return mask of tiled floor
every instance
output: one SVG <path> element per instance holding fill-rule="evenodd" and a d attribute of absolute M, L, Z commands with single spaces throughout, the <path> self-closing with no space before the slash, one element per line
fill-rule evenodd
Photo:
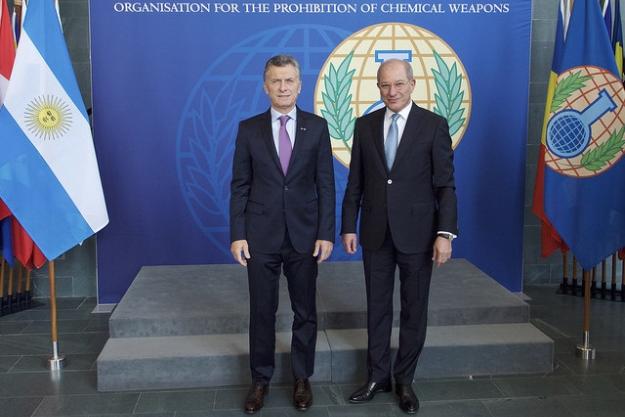
<path fill-rule="evenodd" d="M 525 292 L 531 299 L 533 322 L 556 341 L 556 369 L 548 375 L 485 377 L 469 379 L 420 380 L 414 385 L 422 404 L 419 417 L 625 417 L 625 303 L 593 300 L 591 339 L 598 351 L 596 360 L 587 366 L 573 354 L 581 332 L 582 298 L 557 295 L 552 287 L 529 287 Z M 107 337 L 107 315 L 91 315 L 95 302 L 91 299 L 60 299 L 59 306 L 61 351 L 68 357 L 68 366 L 58 377 L 51 376 L 44 366 L 50 348 L 48 310 L 45 306 L 0 318 L 0 417 L 100 416 L 105 417 L 220 417 L 245 415 L 240 411 L 246 387 L 158 392 L 98 393 L 96 387 L 95 360 Z M 292 409 L 289 386 L 273 386 L 261 415 L 274 417 L 291 416 L 327 417 L 402 416 L 392 394 L 378 394 L 370 405 L 349 405 L 344 399 L 356 387 L 352 385 L 314 385 L 315 405 L 305 414 Z"/>

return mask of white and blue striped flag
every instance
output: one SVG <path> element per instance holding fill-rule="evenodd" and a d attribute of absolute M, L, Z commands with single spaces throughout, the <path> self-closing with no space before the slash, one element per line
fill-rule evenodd
<path fill-rule="evenodd" d="M 108 222 L 108 218 L 89 122 L 76 80 L 53 1 L 49 0 L 34 0 L 29 2 L 12 74 L 3 106 L 0 110 L 0 196 L 49 260 L 54 259 L 104 227 Z"/>

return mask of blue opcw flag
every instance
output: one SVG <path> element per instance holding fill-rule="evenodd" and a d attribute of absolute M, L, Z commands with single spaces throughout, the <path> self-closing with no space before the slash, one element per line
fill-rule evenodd
<path fill-rule="evenodd" d="M 625 180 L 624 146 L 625 95 L 598 0 L 578 0 L 574 3 L 561 57 L 561 62 L 546 131 L 546 150 L 544 160 L 546 166 L 544 182 L 544 208 L 548 219 L 578 259 L 584 269 L 589 269 L 614 252 L 625 245 L 625 190 L 622 186 Z"/>
<path fill-rule="evenodd" d="M 0 110 L 0 197 L 48 259 L 54 259 L 105 226 L 108 220 L 89 123 L 69 57 L 53 1 L 33 1 L 28 8 L 4 105 Z"/>
<path fill-rule="evenodd" d="M 608 32 L 608 36 L 612 38 L 612 14 L 611 1 L 609 0 L 603 0 L 602 3 L 602 13 L 606 29 Z M 617 5 L 618 4 L 620 0 L 616 0 Z"/>

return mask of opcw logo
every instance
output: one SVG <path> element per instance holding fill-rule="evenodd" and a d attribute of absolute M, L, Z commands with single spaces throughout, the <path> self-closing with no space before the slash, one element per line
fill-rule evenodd
<path fill-rule="evenodd" d="M 625 128 L 616 129 L 613 125 L 620 126 L 625 116 L 623 103 L 625 96 L 620 80 L 610 72 L 602 68 L 591 66 L 573 67 L 559 75 L 551 104 L 549 119 L 546 131 L 545 143 L 547 148 L 545 159 L 547 166 L 561 174 L 576 177 L 590 177 L 601 173 L 613 166 L 623 155 Z"/>
<path fill-rule="evenodd" d="M 459 58 L 447 43 L 433 33 L 417 26 L 401 23 L 383 23 L 367 27 L 353 34 L 336 47 L 324 64 L 316 85 L 314 109 L 316 114 L 320 115 L 328 121 L 334 156 L 345 166 L 349 166 L 355 118 L 383 107 L 376 84 L 376 75 L 379 64 L 387 59 L 396 58 L 411 62 L 415 76 L 416 86 L 412 97 L 417 105 L 435 112 L 447 119 L 454 148 L 460 143 L 468 125 L 471 109 L 471 91 L 466 71 Z"/>

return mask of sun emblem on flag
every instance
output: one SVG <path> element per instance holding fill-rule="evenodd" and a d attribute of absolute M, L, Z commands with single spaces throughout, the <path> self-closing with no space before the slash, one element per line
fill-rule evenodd
<path fill-rule="evenodd" d="M 61 137 L 67 133 L 71 127 L 72 121 L 70 106 L 61 99 L 52 95 L 35 97 L 26 107 L 25 116 L 26 126 L 31 133 L 44 140 L 55 139 Z"/>

